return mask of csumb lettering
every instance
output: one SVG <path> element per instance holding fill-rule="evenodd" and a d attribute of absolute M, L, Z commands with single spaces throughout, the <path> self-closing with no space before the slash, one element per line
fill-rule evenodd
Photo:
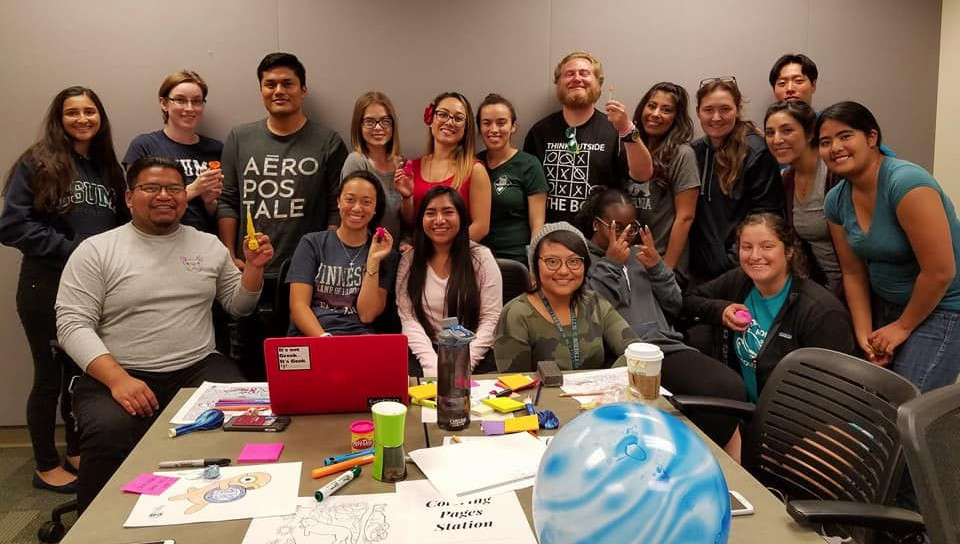
<path fill-rule="evenodd" d="M 587 151 L 594 151 L 601 152 L 605 151 L 606 143 L 578 143 L 578 149 L 580 152 Z M 570 152 L 566 142 L 561 143 L 557 142 L 551 142 L 546 144 L 546 149 L 554 151 L 565 151 Z"/>
<path fill-rule="evenodd" d="M 66 207 L 73 205 L 82 204 L 106 208 L 115 211 L 115 205 L 112 190 L 99 183 L 75 180 L 72 186 L 72 193 L 61 198 L 61 206 Z"/>
<path fill-rule="evenodd" d="M 250 157 L 244 168 L 243 175 L 242 203 L 244 208 L 250 211 L 255 219 L 275 219 L 304 217 L 305 198 L 296 196 L 297 180 L 302 176 L 311 176 L 317 173 L 320 167 L 319 161 L 313 157 L 294 158 L 277 155 L 268 155 L 261 157 Z"/>

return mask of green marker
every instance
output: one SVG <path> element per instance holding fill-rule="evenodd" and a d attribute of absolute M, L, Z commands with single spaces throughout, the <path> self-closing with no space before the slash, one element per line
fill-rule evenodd
<path fill-rule="evenodd" d="M 330 496 L 360 475 L 361 471 L 361 466 L 355 466 L 341 474 L 341 475 L 315 492 L 315 498 L 317 502 L 321 502 L 325 498 Z"/>

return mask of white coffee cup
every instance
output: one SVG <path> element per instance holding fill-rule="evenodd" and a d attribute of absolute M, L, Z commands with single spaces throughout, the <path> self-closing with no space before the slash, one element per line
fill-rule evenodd
<path fill-rule="evenodd" d="M 642 402 L 651 402 L 656 400 L 659 396 L 661 371 L 662 367 L 663 353 L 657 345 L 639 342 L 629 344 L 624 354 L 627 363 L 629 383 L 627 391 L 629 399 Z"/>

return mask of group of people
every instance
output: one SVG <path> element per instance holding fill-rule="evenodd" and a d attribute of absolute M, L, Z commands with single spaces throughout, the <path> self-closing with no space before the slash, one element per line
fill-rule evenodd
<path fill-rule="evenodd" d="M 743 98 L 734 76 L 701 80 L 694 106 L 704 137 L 694 140 L 687 90 L 673 82 L 656 83 L 629 114 L 625 104 L 610 98 L 598 109 L 604 79 L 602 63 L 586 51 L 565 55 L 553 73 L 560 110 L 532 125 L 520 151 L 512 142 L 519 118 L 510 100 L 489 93 L 475 110 L 459 92 L 439 93 L 424 109 L 428 153 L 408 161 L 401 153 L 397 114 L 389 98 L 378 91 L 360 95 L 353 110 L 349 149 L 336 133 L 308 119 L 301 108 L 307 91 L 305 66 L 291 53 L 267 54 L 256 69 L 267 118 L 234 128 L 223 143 L 197 133 L 209 89 L 198 73 L 184 70 L 165 77 L 157 94 L 164 128 L 135 137 L 120 164 L 113 149 L 109 121 L 97 94 L 85 87 L 65 88 L 50 104 L 42 138 L 22 154 L 7 175 L 0 241 L 23 251 L 16 306 L 34 358 L 35 376 L 26 413 L 36 456 L 35 487 L 78 494 L 83 510 L 180 386 L 263 377 L 262 339 L 277 335 L 335 335 L 401 331 L 409 338 L 411 375 L 436 375 L 439 320 L 450 315 L 477 334 L 470 347 L 474 371 L 535 371 L 538 360 L 553 360 L 563 369 L 601 368 L 620 363 L 630 341 L 650 342 L 664 350 L 663 384 L 675 392 L 756 400 L 779 358 L 797 347 L 817 346 L 857 354 L 904 375 L 924 391 L 952 383 L 960 365 L 947 357 L 960 343 L 953 326 L 960 315 L 957 218 L 952 204 L 927 171 L 892 155 L 870 110 L 855 102 L 840 102 L 818 113 L 811 107 L 818 76 L 815 63 L 803 54 L 783 55 L 769 72 L 774 99 L 759 127 L 743 118 Z M 735 456 L 740 448 L 737 420 L 723 416 L 699 416 L 696 423 Z M 499 259 L 518 261 L 530 271 L 529 291 L 505 302 Z M 67 429 L 67 457 L 62 462 L 52 440 L 58 396 Z M 289 320 L 274 313 L 280 283 L 289 285 Z"/>

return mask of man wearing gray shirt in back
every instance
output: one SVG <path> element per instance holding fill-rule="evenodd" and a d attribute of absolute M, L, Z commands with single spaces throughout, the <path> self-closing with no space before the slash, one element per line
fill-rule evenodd
<path fill-rule="evenodd" d="M 246 227 L 246 218 L 249 213 L 257 231 L 269 235 L 275 244 L 276 258 L 265 270 L 264 296 L 257 313 L 236 323 L 231 335 L 231 352 L 248 378 L 255 381 L 264 379 L 262 340 L 268 335 L 283 336 L 289 323 L 289 315 L 273 315 L 273 299 L 282 263 L 292 257 L 301 236 L 340 224 L 336 198 L 341 169 L 348 152 L 339 134 L 308 119 L 301 108 L 307 93 L 305 67 L 294 54 L 279 52 L 265 55 L 257 69 L 261 97 L 268 115 L 265 119 L 235 127 L 226 138 L 222 155 L 223 187 L 217 211 L 219 236 L 241 270 L 245 264 L 237 252 Z"/>
<path fill-rule="evenodd" d="M 74 410 L 80 437 L 81 464 L 78 479 L 78 501 L 81 514 L 181 387 L 199 386 L 204 380 L 222 382 L 242 381 L 242 376 L 233 362 L 215 350 L 211 308 L 215 298 L 231 315 L 245 315 L 254 311 L 263 281 L 263 271 L 274 252 L 268 236 L 258 235 L 259 249 L 253 250 L 244 242 L 245 268 L 241 274 L 216 236 L 179 224 L 187 205 L 183 171 L 178 163 L 167 158 L 144 157 L 132 163 L 127 174 L 126 203 L 132 214 L 132 222 L 84 240 L 73 252 L 64 269 L 56 302 L 58 341 L 84 372 L 74 389 Z"/>

